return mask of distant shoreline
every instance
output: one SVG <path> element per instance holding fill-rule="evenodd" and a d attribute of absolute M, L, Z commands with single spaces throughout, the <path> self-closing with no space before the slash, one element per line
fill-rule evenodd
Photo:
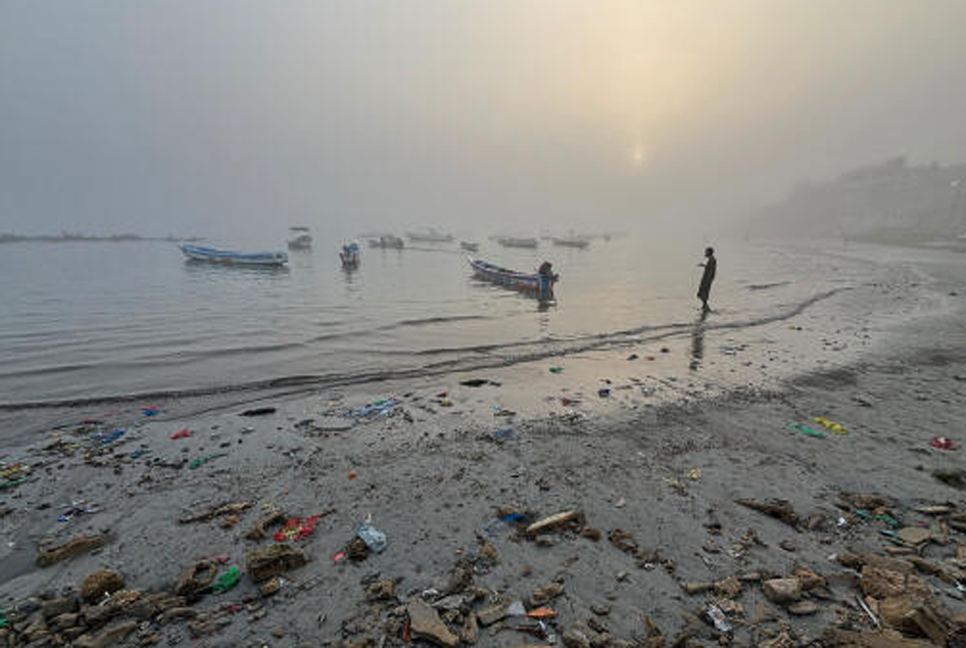
<path fill-rule="evenodd" d="M 7 233 L 0 233 L 0 244 L 7 243 L 27 243 L 32 242 L 55 243 L 90 242 L 196 242 L 205 240 L 200 237 L 179 238 L 174 236 L 160 237 L 148 237 L 135 234 L 119 234 L 100 236 L 63 233 L 59 235 L 23 235 Z"/>

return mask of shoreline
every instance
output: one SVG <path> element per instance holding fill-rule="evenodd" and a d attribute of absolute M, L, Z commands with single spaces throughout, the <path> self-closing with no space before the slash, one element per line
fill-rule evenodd
<path fill-rule="evenodd" d="M 280 593 L 265 599 L 247 576 L 227 595 L 202 597 L 186 615 L 212 621 L 210 632 L 180 622 L 154 623 L 137 641 L 159 634 L 172 646 L 197 634 L 200 646 L 326 645 L 340 641 L 399 645 L 396 605 L 409 605 L 432 587 L 442 592 L 461 565 L 471 565 L 471 579 L 490 600 L 469 606 L 477 612 L 501 598 L 527 601 L 538 588 L 560 581 L 564 594 L 545 603 L 556 611 L 550 634 L 572 648 L 588 622 L 605 628 L 613 640 L 645 644 L 645 614 L 670 638 L 688 633 L 692 645 L 714 645 L 719 633 L 701 618 L 711 601 L 740 603 L 727 612 L 736 645 L 751 645 L 787 634 L 803 646 L 829 628 L 870 629 L 868 618 L 854 605 L 849 569 L 828 558 L 835 553 L 883 553 L 891 546 L 878 524 L 839 508 L 842 492 L 878 493 L 889 501 L 888 511 L 910 527 L 924 522 L 940 534 L 936 521 L 915 511 L 916 505 L 959 500 L 962 492 L 931 477 L 932 471 L 956 466 L 960 451 L 931 449 L 928 438 L 941 434 L 963 444 L 958 423 L 966 393 L 966 335 L 959 324 L 963 307 L 916 319 L 898 309 L 879 330 L 864 331 L 857 292 L 803 319 L 801 331 L 773 325 L 753 332 L 734 355 L 704 351 L 697 374 L 678 371 L 694 358 L 694 338 L 678 339 L 652 362 L 623 360 L 624 352 L 590 352 L 568 360 L 564 374 L 548 374 L 546 359 L 500 371 L 385 384 L 402 403 L 394 416 L 352 426 L 340 413 L 385 393 L 314 390 L 311 395 L 264 394 L 258 399 L 171 403 L 156 417 L 115 413 L 108 421 L 128 431 L 116 444 L 90 446 L 90 432 L 77 433 L 77 412 L 7 412 L 6 426 L 21 426 L 3 452 L 32 464 L 30 479 L 4 494 L 2 518 L 0 607 L 9 610 L 32 594 L 78 584 L 96 568 L 116 569 L 131 590 L 169 592 L 192 560 L 224 554 L 244 570 L 247 553 L 262 546 L 243 537 L 270 506 L 298 518 L 334 509 L 299 546 L 311 562 L 286 574 Z M 710 590 L 689 596 L 683 582 L 716 582 L 743 575 L 788 575 L 801 567 L 827 578 L 827 596 L 805 596 L 818 610 L 799 617 L 765 598 L 760 583 L 748 579 L 731 598 Z M 498 506 L 540 517 L 576 508 L 603 539 L 565 529 L 532 539 L 492 523 Z M 106 530 L 114 539 L 101 549 L 46 568 L 33 566 L 37 543 Z M 389 548 L 362 561 L 332 562 L 368 517 L 388 537 Z M 803 519 L 817 514 L 824 522 L 812 530 L 797 529 L 733 503 L 740 498 L 786 500 Z M 921 301 L 909 298 L 924 287 L 912 286 L 880 296 L 918 313 L 963 276 L 959 266 L 942 271 Z M 179 525 L 178 518 L 227 502 L 251 502 L 234 527 L 223 529 L 219 520 Z M 549 645 L 520 633 L 509 620 L 479 629 L 478 646 Z M 810 424 L 818 416 L 842 423 L 851 433 L 815 438 L 789 430 L 789 424 Z M 928 580 L 948 618 L 966 610 L 961 594 L 935 577 Z M 59 524 L 60 510 L 81 497 L 99 511 Z M 806 372 L 763 371 L 771 363 L 794 367 L 804 353 L 816 356 Z M 366 602 L 367 587 L 393 578 L 393 595 Z M 945 565 L 953 548 L 933 542 L 921 555 Z M 467 612 L 440 609 L 452 632 L 459 632 Z M 740 370 L 745 378 L 726 390 L 714 377 Z M 240 417 L 240 411 L 260 404 L 277 408 L 264 416 Z M 631 533 L 636 549 L 607 539 L 616 529 Z M 501 384 L 466 388 L 457 382 L 474 376 Z M 716 349 L 730 338 L 721 330 L 701 344 Z M 512 427 L 518 439 L 496 440 L 492 430 Z M 603 373 L 611 382 L 607 399 L 595 395 Z M 773 622 L 754 618 L 762 605 L 772 611 Z M 784 359 L 773 349 L 798 339 Z M 174 441 L 170 436 L 185 426 L 192 436 Z M 192 469 L 191 461 L 228 452 Z M 54 418 L 67 425 L 50 437 Z M 833 326 L 812 332 L 813 320 Z M 582 402 L 561 408 L 561 397 Z M 674 370 L 657 371 L 664 359 Z"/>

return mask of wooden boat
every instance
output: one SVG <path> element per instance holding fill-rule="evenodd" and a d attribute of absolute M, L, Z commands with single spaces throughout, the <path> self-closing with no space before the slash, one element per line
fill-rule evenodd
<path fill-rule="evenodd" d="M 284 266 L 288 261 L 288 255 L 284 252 L 268 252 L 248 253 L 198 246 L 187 244 L 179 245 L 181 250 L 189 260 L 226 265 L 273 267 Z"/>
<path fill-rule="evenodd" d="M 343 267 L 348 268 L 353 268 L 358 267 L 361 259 L 360 250 L 358 243 L 354 242 L 343 246 L 340 252 L 340 257 Z"/>
<path fill-rule="evenodd" d="M 587 248 L 590 244 L 589 239 L 581 237 L 569 236 L 571 237 L 559 238 L 552 238 L 552 241 L 555 246 L 567 247 L 583 249 Z"/>
<path fill-rule="evenodd" d="M 500 267 L 482 260 L 468 257 L 468 261 L 476 277 L 504 286 L 529 293 L 541 294 L 541 277 L 536 273 L 524 273 Z M 549 295 L 552 296 L 553 284 L 549 286 Z"/>
<path fill-rule="evenodd" d="M 308 227 L 299 226 L 289 228 L 292 237 L 287 243 L 289 250 L 307 250 L 311 249 L 313 240 Z"/>
<path fill-rule="evenodd" d="M 473 252 L 477 252 L 479 249 L 479 243 L 463 241 L 461 241 L 460 246 L 463 250 Z"/>
<path fill-rule="evenodd" d="M 419 232 L 407 232 L 407 237 L 414 242 L 440 243 L 447 242 L 452 242 L 455 238 L 450 234 L 444 234 L 432 228 Z"/>
<path fill-rule="evenodd" d="M 404 248 L 404 242 L 401 238 L 391 235 L 381 235 L 377 238 L 371 238 L 368 240 L 368 244 L 371 248 L 390 249 L 398 249 L 400 250 Z"/>
<path fill-rule="evenodd" d="M 538 247 L 538 240 L 535 238 L 499 237 L 496 242 L 505 247 L 516 248 L 523 248 L 534 249 Z"/>

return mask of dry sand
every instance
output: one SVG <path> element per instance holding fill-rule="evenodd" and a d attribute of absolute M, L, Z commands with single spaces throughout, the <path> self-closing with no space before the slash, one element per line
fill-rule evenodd
<path fill-rule="evenodd" d="M 878 280 L 856 285 L 798 309 L 790 305 L 773 321 L 738 329 L 714 328 L 714 314 L 702 325 L 669 337 L 479 373 L 321 390 L 303 389 L 165 402 L 159 415 L 144 418 L 137 406 L 4 412 L 4 460 L 30 463 L 29 480 L 0 494 L 0 605 L 9 611 L 39 593 L 60 593 L 100 567 L 119 571 L 130 590 L 169 591 L 194 560 L 222 555 L 244 570 L 248 551 L 273 543 L 244 538 L 256 519 L 274 507 L 293 517 L 327 512 L 309 539 L 296 543 L 310 563 L 284 575 L 281 591 L 265 600 L 247 575 L 233 591 L 197 600 L 192 613 L 211 613 L 215 627 L 198 626 L 197 640 L 182 621 L 144 624 L 128 638 L 134 646 L 148 637 L 207 646 L 309 646 L 370 638 L 381 645 L 401 645 L 397 607 L 434 588 L 443 591 L 457 566 L 475 560 L 474 583 L 496 597 L 527 601 L 534 589 L 557 580 L 565 593 L 547 604 L 558 614 L 548 630 L 558 645 L 575 622 L 593 619 L 619 640 L 643 641 L 647 615 L 671 638 L 686 630 L 699 645 L 715 645 L 716 631 L 699 619 L 714 593 L 689 596 L 680 585 L 684 581 L 714 581 L 751 572 L 783 576 L 802 566 L 824 575 L 850 573 L 833 558 L 844 553 L 881 552 L 891 545 L 880 522 L 863 520 L 839 505 L 842 493 L 876 493 L 894 501 L 890 509 L 906 525 L 937 524 L 912 508 L 923 503 L 962 502 L 960 491 L 933 478 L 934 470 L 962 467 L 963 452 L 930 448 L 933 435 L 966 442 L 962 419 L 966 397 L 966 344 L 961 287 L 966 269 L 961 255 L 898 250 L 884 256 L 865 247 L 849 253 L 866 258 Z M 795 645 L 806 645 L 829 626 L 870 627 L 869 620 L 853 603 L 855 590 L 839 579 L 811 616 L 790 616 L 765 600 L 759 585 L 748 582 L 739 598 L 745 615 L 731 611 L 735 645 L 752 645 L 791 626 Z M 599 541 L 566 529 L 534 540 L 492 522 L 501 506 L 540 517 L 571 509 L 581 510 L 586 526 L 603 532 Z M 79 421 L 104 412 L 105 429 L 124 428 L 126 434 L 95 457 L 42 450 L 53 442 L 90 443 Z M 36 567 L 37 543 L 61 543 L 80 533 L 109 533 L 107 546 L 49 567 Z M 333 561 L 365 520 L 388 535 L 388 548 L 361 561 Z M 816 530 L 797 529 L 735 503 L 738 498 L 787 500 L 799 516 L 823 520 Z M 180 525 L 179 518 L 227 502 L 250 502 L 233 529 L 221 528 L 222 519 Z M 393 417 L 354 424 L 340 414 L 391 393 L 401 401 Z M 497 624 L 480 630 L 480 647 L 549 643 Z M 787 428 L 823 416 L 845 425 L 850 433 L 814 438 Z M 928 582 L 950 616 L 966 610 L 961 592 L 935 577 Z M 396 580 L 395 599 L 367 604 L 366 584 L 381 579 Z M 607 541 L 614 529 L 629 531 L 642 551 L 636 557 Z M 963 535 L 953 532 L 950 545 L 934 543 L 923 552 L 931 560 L 952 556 Z M 81 498 L 98 511 L 59 523 L 57 515 Z M 777 621 L 750 623 L 757 605 L 775 609 Z M 262 405 L 277 408 L 272 414 L 242 418 L 240 411 Z M 491 431 L 509 426 L 519 438 L 496 442 Z M 487 541 L 496 550 L 496 560 L 476 560 Z M 225 454 L 193 470 L 187 462 L 221 452 Z M 486 378 L 500 385 L 460 386 L 470 378 Z M 169 438 L 187 426 L 190 438 Z"/>

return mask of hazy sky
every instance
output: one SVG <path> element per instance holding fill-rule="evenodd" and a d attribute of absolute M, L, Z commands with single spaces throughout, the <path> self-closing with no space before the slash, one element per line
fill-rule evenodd
<path fill-rule="evenodd" d="M 303 222 L 348 233 L 365 227 L 431 224 L 484 235 L 496 229 L 670 227 L 689 220 L 704 228 L 780 194 L 798 179 L 827 177 L 855 165 L 905 153 L 916 162 L 966 160 L 966 0 L 321 0 L 6 0 L 0 4 L 0 230 L 40 232 L 75 230 L 199 233 L 225 238 L 267 234 L 281 239 L 283 227 Z"/>

